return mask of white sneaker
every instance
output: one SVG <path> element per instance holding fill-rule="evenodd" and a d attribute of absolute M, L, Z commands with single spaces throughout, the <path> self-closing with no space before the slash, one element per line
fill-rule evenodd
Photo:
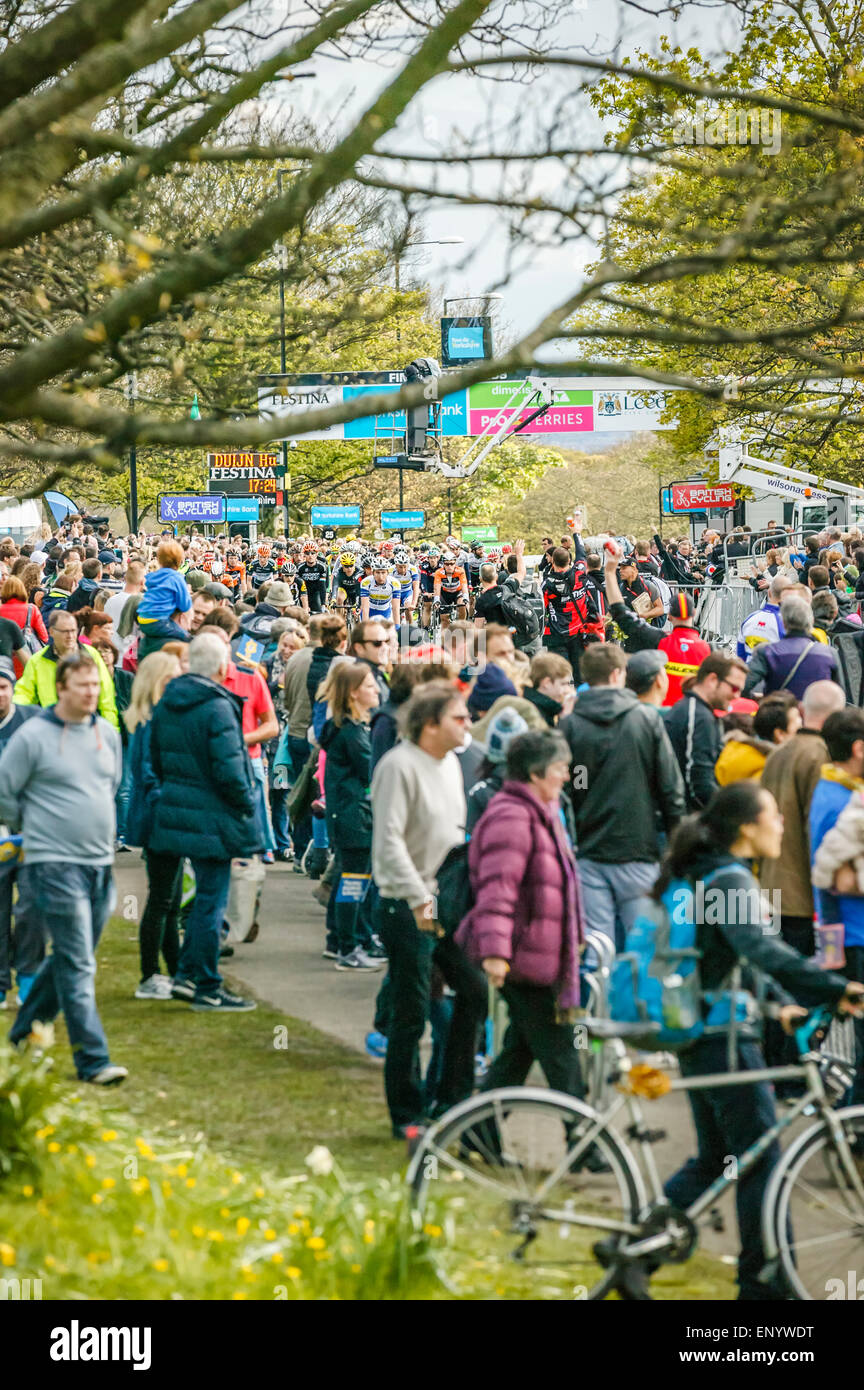
<path fill-rule="evenodd" d="M 369 958 L 358 946 L 348 956 L 341 956 L 336 960 L 334 968 L 338 971 L 355 972 L 377 971 L 383 967 L 385 961 Z"/>
<path fill-rule="evenodd" d="M 119 1084 L 126 1080 L 128 1076 L 127 1068 L 117 1065 L 109 1064 L 91 1077 L 87 1078 L 89 1083 L 102 1086 L 111 1086 Z"/>
<path fill-rule="evenodd" d="M 140 1000 L 157 1000 L 164 1001 L 172 998 L 171 989 L 171 981 L 159 975 L 153 975 L 140 984 L 135 992 L 134 997 Z"/>

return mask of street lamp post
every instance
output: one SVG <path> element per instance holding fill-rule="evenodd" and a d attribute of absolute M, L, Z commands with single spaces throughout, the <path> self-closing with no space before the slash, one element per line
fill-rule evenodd
<path fill-rule="evenodd" d="M 405 249 L 412 249 L 417 246 L 438 245 L 455 245 L 464 243 L 464 238 L 457 236 L 437 239 L 428 239 L 412 242 Z M 397 252 L 395 263 L 395 289 L 398 295 L 401 291 L 400 271 L 401 255 Z M 404 470 L 399 467 L 399 509 L 402 510 L 404 505 Z M 401 344 L 401 330 L 397 317 L 396 334 L 397 343 Z"/>
<path fill-rule="evenodd" d="M 287 374 L 286 357 L 285 290 L 285 272 L 286 252 L 283 238 L 280 243 L 279 299 L 280 305 L 280 369 L 283 377 Z M 281 442 L 281 450 L 283 470 L 283 485 L 285 489 L 283 506 L 284 532 L 286 541 L 290 538 L 290 511 L 288 485 L 288 440 L 283 438 Z M 277 190 L 281 200 L 283 188 L 283 175 L 291 172 L 283 169 L 277 169 Z"/>
<path fill-rule="evenodd" d="M 138 501 L 137 478 L 137 446 L 133 436 L 130 446 L 129 454 L 130 504 L 130 521 L 131 531 L 136 535 L 138 531 Z M 126 391 L 130 413 L 134 413 L 137 396 L 137 371 L 131 370 L 127 376 Z"/>

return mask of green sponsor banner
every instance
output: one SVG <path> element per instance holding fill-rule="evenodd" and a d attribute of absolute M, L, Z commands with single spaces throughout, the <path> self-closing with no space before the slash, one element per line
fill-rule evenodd
<path fill-rule="evenodd" d="M 512 380 L 480 383 L 469 388 L 469 409 L 486 410 L 493 406 L 500 408 L 506 405 L 517 388 L 522 388 L 520 395 L 516 396 L 512 408 L 518 408 L 526 402 L 534 392 L 528 382 Z M 593 405 L 593 393 L 589 390 L 555 389 L 553 404 L 563 404 L 587 406 Z"/>
<path fill-rule="evenodd" d="M 494 543 L 498 541 L 498 527 L 493 525 L 478 525 L 474 526 L 464 526 L 460 528 L 462 542 L 470 544 L 475 541 L 479 541 L 483 543 Z"/>

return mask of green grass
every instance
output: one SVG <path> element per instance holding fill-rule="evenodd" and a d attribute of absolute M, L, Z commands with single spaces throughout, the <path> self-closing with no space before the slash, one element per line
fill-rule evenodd
<path fill-rule="evenodd" d="M 31 1177 L 23 1168 L 0 1186 L 0 1251 L 0 1276 L 40 1277 L 55 1289 L 44 1297 L 168 1297 L 178 1289 L 185 1297 L 441 1297 L 444 1291 L 432 1281 L 428 1250 L 439 1236 L 436 1213 L 428 1215 L 432 1236 L 412 1230 L 398 1174 L 405 1162 L 405 1148 L 390 1138 L 380 1067 L 306 1024 L 261 1003 L 253 1014 L 214 1017 L 178 1004 L 135 1001 L 138 957 L 134 926 L 114 918 L 100 945 L 97 996 L 113 1059 L 130 1067 L 130 1080 L 119 1090 L 103 1094 L 76 1084 L 62 1021 L 58 1020 L 48 1119 L 55 1118 L 54 1132 L 37 1117 L 39 1164 Z M 665 1267 L 654 1279 L 651 1289 L 658 1300 L 725 1299 L 735 1295 L 730 1268 L 712 1257 L 698 1254 L 685 1265 Z M 304 1165 L 306 1154 L 321 1144 L 335 1154 L 340 1170 L 330 1178 L 312 1179 Z M 329 1254 L 306 1245 L 320 1236 Z M 497 1296 L 526 1296 L 514 1287 Z"/>

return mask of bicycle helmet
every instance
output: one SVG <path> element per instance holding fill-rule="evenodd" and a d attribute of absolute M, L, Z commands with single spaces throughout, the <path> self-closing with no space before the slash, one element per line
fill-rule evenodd
<path fill-rule="evenodd" d="M 374 556 L 371 560 L 371 568 L 375 571 L 386 571 L 388 574 L 392 568 L 390 560 L 383 556 Z"/>
<path fill-rule="evenodd" d="M 505 762 L 509 745 L 513 738 L 528 731 L 528 723 L 513 707 L 505 707 L 491 720 L 487 730 L 486 753 L 488 761 L 498 764 Z"/>
<path fill-rule="evenodd" d="M 353 552 L 347 550 L 340 553 L 340 565 L 344 568 L 348 568 L 354 566 L 356 562 L 356 558 Z"/>
<path fill-rule="evenodd" d="M 393 558 L 397 564 L 405 564 L 409 563 L 410 557 L 408 550 L 403 547 L 399 547 L 394 552 Z"/>
<path fill-rule="evenodd" d="M 382 555 L 392 555 L 394 551 L 394 542 L 390 541 L 384 541 L 380 547 Z"/>

